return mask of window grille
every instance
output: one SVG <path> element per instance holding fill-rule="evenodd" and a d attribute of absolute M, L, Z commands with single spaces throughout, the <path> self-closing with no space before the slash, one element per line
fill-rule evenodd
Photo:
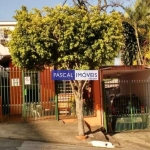
<path fill-rule="evenodd" d="M 69 81 L 59 81 L 57 82 L 58 94 L 61 93 L 72 93 L 72 91 Z"/>

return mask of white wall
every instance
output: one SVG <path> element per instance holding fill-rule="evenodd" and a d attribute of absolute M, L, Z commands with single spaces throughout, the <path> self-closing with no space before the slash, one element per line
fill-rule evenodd
<path fill-rule="evenodd" d="M 14 29 L 17 22 L 0 22 L 0 29 L 5 29 L 3 28 L 7 29 L 12 30 Z"/>
<path fill-rule="evenodd" d="M 3 29 L 14 30 L 15 26 L 17 22 L 0 22 L 0 40 L 5 40 L 9 41 L 10 37 L 6 38 L 5 39 L 4 34 Z"/>

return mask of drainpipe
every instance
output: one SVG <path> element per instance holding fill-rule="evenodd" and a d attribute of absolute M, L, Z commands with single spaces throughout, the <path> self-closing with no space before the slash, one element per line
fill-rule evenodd
<path fill-rule="evenodd" d="M 100 74 L 99 72 L 99 80 L 100 78 L 99 86 L 101 89 L 100 89 L 101 103 L 101 119 L 102 127 L 104 127 L 104 108 L 103 103 L 103 99 L 102 95 L 103 97 L 102 93 L 102 88 L 103 74 L 103 70 L 109 70 L 113 67 L 105 67 L 107 68 L 103 68 L 99 70 Z"/>

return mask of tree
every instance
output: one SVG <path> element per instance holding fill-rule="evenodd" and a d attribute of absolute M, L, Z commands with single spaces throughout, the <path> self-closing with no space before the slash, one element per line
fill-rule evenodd
<path fill-rule="evenodd" d="M 124 22 L 122 22 L 123 26 L 123 32 L 125 43 L 124 47 L 122 51 L 122 59 L 124 64 L 127 65 L 133 65 L 133 63 L 136 59 L 136 56 L 138 52 L 137 49 L 137 43 L 136 39 L 135 32 L 134 28 L 127 22 L 122 21 Z"/>
<path fill-rule="evenodd" d="M 124 5 L 124 0 L 97 0 L 97 8 L 101 13 L 101 11 L 105 11 L 105 13 L 109 6 L 110 7 L 114 8 L 116 7 L 120 7 L 124 9 L 126 8 L 122 5 Z M 83 7 L 87 10 L 88 10 L 88 7 L 91 6 L 92 6 L 92 0 L 72 0 L 73 4 L 78 7 L 80 8 Z M 66 4 L 67 0 L 64 0 L 63 5 Z M 126 0 L 126 2 L 132 2 L 132 0 Z"/>
<path fill-rule="evenodd" d="M 99 13 L 99 10 L 94 7 L 90 7 L 88 11 L 84 9 L 75 6 L 71 7 L 65 5 L 63 6 L 58 6 L 54 8 L 45 7 L 42 11 L 36 10 L 30 12 L 24 7 L 16 12 L 15 19 L 17 20 L 17 24 L 15 29 L 12 33 L 12 38 L 9 44 L 11 54 L 13 63 L 19 67 L 23 68 L 32 69 L 43 69 L 44 64 L 53 65 L 59 69 L 67 69 L 86 70 L 90 69 L 92 70 L 113 60 L 116 56 L 124 43 L 120 42 L 123 41 L 122 30 L 122 26 L 120 16 L 117 12 L 113 12 L 108 15 L 105 13 Z M 71 85 L 76 102 L 76 111 L 78 123 L 78 135 L 84 135 L 84 130 L 83 105 L 83 91 L 85 84 L 86 86 L 87 81 L 70 81 L 70 85 Z"/>
<path fill-rule="evenodd" d="M 143 64 L 143 57 L 141 47 L 140 40 L 142 41 L 142 39 L 140 39 L 140 31 L 140 30 L 144 31 L 142 30 L 149 24 L 148 19 L 149 21 L 149 14 L 150 16 L 149 8 L 150 4 L 149 0 L 137 0 L 134 5 L 134 7 L 129 7 L 125 9 L 126 14 L 125 12 L 126 21 L 128 21 L 133 27 L 134 28 L 136 37 L 138 54 L 137 57 L 138 63 L 139 65 Z"/>

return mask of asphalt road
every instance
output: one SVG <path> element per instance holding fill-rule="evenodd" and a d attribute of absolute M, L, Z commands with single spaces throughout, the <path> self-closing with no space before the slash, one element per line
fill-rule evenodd
<path fill-rule="evenodd" d="M 50 143 L 46 142 L 30 141 L 16 140 L 10 139 L 6 139 L 0 138 L 0 150 L 105 150 L 108 148 L 93 147 L 89 145 L 85 146 L 73 145 L 66 144 Z M 119 147 L 113 148 L 111 149 L 116 150 L 148 150 L 150 149 L 146 144 L 141 145 L 143 144 L 140 143 L 135 143 L 128 141 L 127 141 Z"/>
<path fill-rule="evenodd" d="M 8 139 L 4 139 L 0 138 L 0 150 L 106 150 L 106 148 L 99 148 L 93 147 L 89 145 L 90 146 L 81 146 L 65 144 L 51 143 L 44 142 L 32 141 L 26 141 L 18 140 Z"/>
<path fill-rule="evenodd" d="M 16 140 L 6 139 L 0 138 L 0 150 L 17 150 L 17 147 L 20 147 L 22 145 L 23 141 L 21 140 Z"/>

